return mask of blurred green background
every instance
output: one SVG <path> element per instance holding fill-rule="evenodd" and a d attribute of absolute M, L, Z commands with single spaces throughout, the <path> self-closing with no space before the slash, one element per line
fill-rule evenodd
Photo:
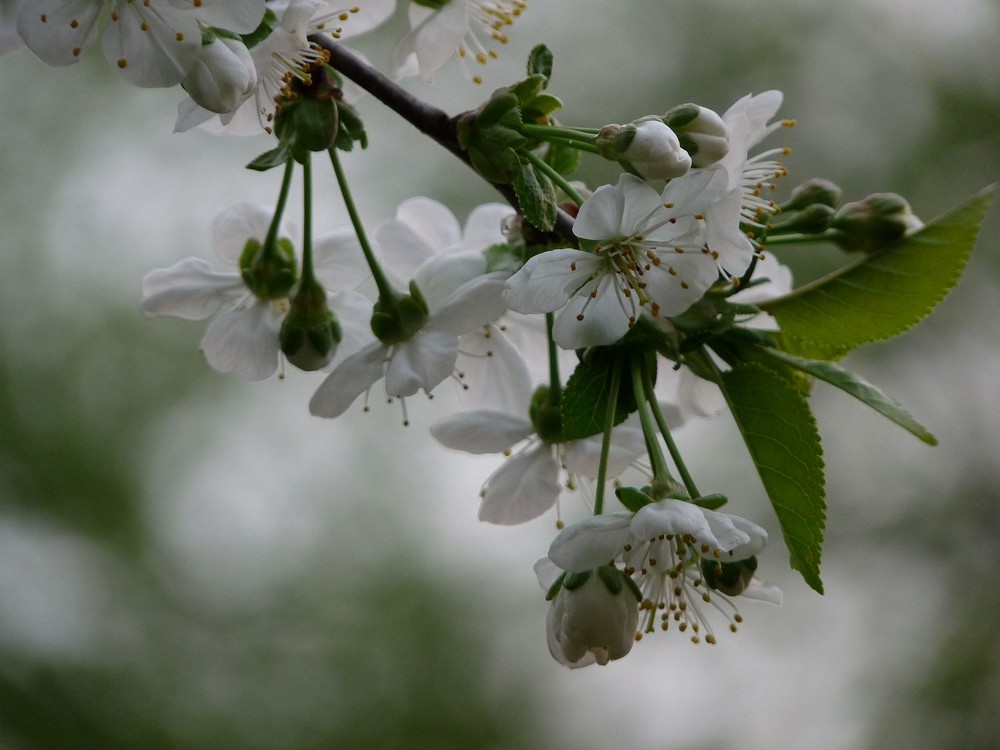
<path fill-rule="evenodd" d="M 621 663 L 569 673 L 549 659 L 544 640 L 545 605 L 530 566 L 554 533 L 551 516 L 510 530 L 476 522 L 477 490 L 497 459 L 459 456 L 430 443 L 425 426 L 456 405 L 448 398 L 410 401 L 412 426 L 403 430 L 397 407 L 356 408 L 336 423 L 310 418 L 305 405 L 319 378 L 291 372 L 286 380 L 249 385 L 213 372 L 196 352 L 203 325 L 141 318 L 137 308 L 142 275 L 191 254 L 209 257 L 208 222 L 233 202 L 275 200 L 279 176 L 243 170 L 268 140 L 171 134 L 178 92 L 134 90 L 117 80 L 96 50 L 71 69 L 49 70 L 23 49 L 0 62 L 0 748 L 596 748 L 993 748 L 1000 733 L 999 491 L 1000 211 L 992 210 L 968 271 L 956 290 L 922 326 L 894 341 L 855 352 L 847 363 L 909 407 L 942 441 L 933 450 L 842 396 L 817 387 L 814 401 L 826 449 L 830 515 L 823 571 L 828 594 L 819 598 L 791 573 L 778 541 L 762 556 L 762 573 L 786 592 L 782 608 L 744 606 L 745 626 L 710 649 L 667 636 L 646 639 Z M 552 91 L 566 101 L 563 122 L 597 126 L 696 101 L 721 111 L 743 94 L 777 88 L 787 95 L 781 114 L 800 123 L 772 140 L 793 149 L 783 191 L 814 175 L 839 182 L 849 200 L 887 189 L 907 195 L 918 215 L 929 220 L 1000 176 L 1000 69 L 995 60 L 1000 10 L 994 0 L 793 2 L 551 0 L 532 3 L 479 91 L 453 66 L 411 90 L 456 113 L 514 77 L 531 46 L 545 40 L 556 55 Z M 364 216 L 373 225 L 415 193 L 438 198 L 463 215 L 496 194 L 369 98 L 359 105 L 370 129 L 371 149 L 346 159 Z M 702 485 L 729 494 L 733 511 L 777 528 L 728 417 L 685 426 L 678 437 Z M 791 250 L 782 256 L 802 281 L 844 261 L 835 249 Z M 318 185 L 321 232 L 346 220 L 330 177 Z M 385 61 L 404 26 L 400 18 L 383 35 L 357 44 L 376 62 Z M 607 165 L 591 165 L 582 175 L 596 183 L 613 177 Z M 569 519 L 583 512 L 572 496 L 562 506 Z"/>

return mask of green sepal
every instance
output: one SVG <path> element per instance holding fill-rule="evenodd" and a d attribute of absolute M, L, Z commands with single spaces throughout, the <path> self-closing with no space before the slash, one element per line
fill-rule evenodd
<path fill-rule="evenodd" d="M 257 171 L 266 171 L 279 166 L 284 166 L 290 157 L 290 151 L 287 143 L 280 142 L 276 147 L 258 156 L 245 166 L 246 168 Z"/>
<path fill-rule="evenodd" d="M 327 305 L 326 293 L 320 285 L 315 282 L 299 289 L 290 300 L 290 309 L 283 322 L 279 334 L 280 347 L 290 363 L 303 371 L 315 371 L 327 365 L 331 361 L 337 345 L 342 340 L 342 328 L 337 318 Z"/>
<path fill-rule="evenodd" d="M 957 282 L 972 250 L 986 212 L 997 191 L 994 184 L 965 203 L 925 225 L 922 229 L 783 297 L 759 303 L 761 309 L 774 315 L 781 329 L 779 346 L 789 353 L 815 359 L 836 360 L 859 345 L 893 337 L 916 325 L 942 300 Z"/>
<path fill-rule="evenodd" d="M 706 584 L 711 588 L 729 596 L 738 596 L 746 589 L 758 567 L 758 561 L 755 555 L 741 560 L 730 562 L 723 562 L 718 560 L 702 558 L 700 562 L 700 569 Z"/>
<path fill-rule="evenodd" d="M 270 36 L 279 23 L 276 15 L 272 9 L 267 8 L 257 28 L 253 31 L 240 37 L 248 49 L 251 49 Z"/>
<path fill-rule="evenodd" d="M 791 559 L 791 567 L 800 572 L 808 585 L 819 593 L 824 592 L 819 572 L 825 523 L 824 470 L 820 440 L 815 421 L 805 398 L 797 388 L 782 376 L 760 364 L 743 363 L 722 374 L 719 383 L 777 515 Z"/>
<path fill-rule="evenodd" d="M 375 302 L 370 325 L 376 338 L 386 345 L 398 344 L 408 340 L 425 325 L 428 315 L 428 308 L 416 285 L 411 282 L 409 295 L 395 295 L 391 297 L 381 297 Z"/>
<path fill-rule="evenodd" d="M 516 250 L 508 243 L 497 243 L 488 247 L 483 253 L 486 259 L 487 264 L 485 273 L 500 271 L 511 273 L 516 272 L 523 264 L 523 259 L 520 253 Z"/>
<path fill-rule="evenodd" d="M 624 574 L 614 566 L 608 565 L 602 565 L 596 569 L 598 577 L 610 593 L 616 596 L 622 592 Z"/>
<path fill-rule="evenodd" d="M 593 572 L 592 570 L 584 570 L 586 571 L 568 572 L 566 573 L 563 579 L 563 587 L 568 590 L 572 591 L 580 587 L 585 584 Z"/>
<path fill-rule="evenodd" d="M 543 231 L 549 231 L 554 227 L 557 214 L 555 189 L 549 177 L 529 160 L 519 157 L 520 168 L 511 177 L 522 215 L 533 225 Z"/>
<path fill-rule="evenodd" d="M 362 149 L 366 149 L 368 144 L 367 135 L 362 121 L 356 109 L 351 105 L 342 100 L 336 100 L 337 111 L 339 122 L 339 126 L 334 145 L 342 151 L 351 151 L 356 141 Z"/>
<path fill-rule="evenodd" d="M 562 434 L 562 421 L 560 405 L 561 394 L 557 393 L 554 398 L 549 386 L 539 386 L 532 395 L 529 407 L 529 418 L 539 438 L 546 444 L 556 444 L 564 442 Z"/>
<path fill-rule="evenodd" d="M 456 136 L 461 148 L 466 151 L 473 166 L 487 180 L 500 184 L 509 184 L 522 165 L 513 149 L 526 144 L 526 139 L 518 132 L 521 122 L 517 96 L 508 89 L 499 89 L 477 110 L 461 116 L 456 123 Z"/>
<path fill-rule="evenodd" d="M 564 571 L 549 588 L 546 593 L 545 600 L 550 601 L 556 597 L 559 591 L 563 586 L 567 574 Z"/>
<path fill-rule="evenodd" d="M 622 486 L 615 489 L 615 494 L 620 503 L 628 510 L 634 513 L 643 507 L 655 502 L 653 498 L 638 488 L 626 486 Z"/>
<path fill-rule="evenodd" d="M 785 365 L 836 387 L 859 400 L 906 430 L 928 445 L 936 446 L 939 441 L 898 403 L 856 374 L 825 361 L 804 359 L 778 350 L 761 347 L 757 351 Z"/>
<path fill-rule="evenodd" d="M 724 505 L 728 502 L 728 498 L 724 495 L 719 493 L 710 493 L 710 494 L 700 496 L 691 500 L 692 503 L 700 507 L 712 510 L 716 510 Z"/>
<path fill-rule="evenodd" d="M 546 82 L 543 87 L 547 86 L 547 81 L 551 79 L 554 59 L 551 51 L 545 44 L 539 44 L 533 48 L 529 54 L 527 62 L 527 74 L 530 76 L 540 75 L 544 78 Z"/>
<path fill-rule="evenodd" d="M 240 259 L 240 271 L 242 280 L 255 297 L 262 300 L 275 300 L 287 297 L 297 279 L 297 266 L 293 244 L 287 238 L 280 238 L 270 247 L 252 237 L 246 243 Z"/>
<path fill-rule="evenodd" d="M 309 157 L 310 152 L 326 151 L 335 144 L 339 129 L 339 115 L 336 102 L 331 95 L 317 98 L 303 96 L 283 100 L 275 119 L 274 131 L 280 142 L 285 143 L 292 157 L 299 163 L 304 163 Z"/>
<path fill-rule="evenodd" d="M 643 600 L 643 595 L 638 585 L 632 577 L 622 573 L 622 578 L 627 587 L 635 598 L 637 602 L 641 603 Z"/>
<path fill-rule="evenodd" d="M 604 431 L 612 380 L 615 368 L 620 368 L 619 386 L 613 424 L 620 424 L 637 408 L 628 371 L 628 359 L 619 348 L 602 347 L 588 350 L 568 380 L 562 394 L 562 423 L 563 437 L 565 441 L 581 439 Z"/>

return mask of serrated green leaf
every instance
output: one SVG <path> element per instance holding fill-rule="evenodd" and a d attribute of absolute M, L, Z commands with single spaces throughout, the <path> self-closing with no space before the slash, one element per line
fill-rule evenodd
<path fill-rule="evenodd" d="M 909 329 L 929 314 L 958 281 L 973 247 L 983 219 L 996 191 L 996 186 L 991 186 L 957 208 L 927 224 L 919 231 L 825 277 L 809 284 L 784 297 L 760 303 L 759 307 L 775 316 L 781 328 L 781 347 L 791 353 L 819 359 L 836 360 L 858 345 L 892 337 Z"/>
<path fill-rule="evenodd" d="M 819 593 L 824 593 L 819 572 L 825 521 L 824 470 L 821 445 L 814 418 L 803 395 L 786 379 L 760 364 L 746 363 L 735 367 L 722 375 L 721 386 L 778 518 L 791 559 L 792 568 L 799 571 L 809 586 Z"/>
<path fill-rule="evenodd" d="M 856 374 L 845 370 L 828 362 L 806 359 L 771 349 L 760 348 L 759 350 L 787 365 L 832 385 L 855 397 L 908 431 L 926 444 L 933 446 L 938 444 L 937 439 L 922 425 L 918 422 L 898 403 Z"/>
<path fill-rule="evenodd" d="M 636 407 L 630 380 L 627 369 L 628 363 L 619 352 L 606 349 L 591 350 L 585 359 L 578 364 L 562 392 L 561 405 L 563 439 L 567 441 L 585 438 L 603 432 L 614 375 L 614 368 L 620 368 L 618 394 L 614 424 L 622 423 Z"/>
<path fill-rule="evenodd" d="M 557 214 L 555 191 L 551 181 L 547 175 L 537 169 L 530 161 L 521 160 L 519 169 L 512 176 L 513 185 L 519 201 L 521 212 L 532 225 L 544 231 L 549 231 L 554 227 Z"/>
<path fill-rule="evenodd" d="M 539 44 L 533 48 L 529 54 L 527 64 L 527 72 L 528 76 L 543 75 L 547 82 L 551 78 L 553 66 L 553 54 L 545 44 Z"/>

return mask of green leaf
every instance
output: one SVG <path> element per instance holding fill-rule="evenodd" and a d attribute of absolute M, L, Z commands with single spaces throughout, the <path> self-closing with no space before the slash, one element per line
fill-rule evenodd
<path fill-rule="evenodd" d="M 544 76 L 546 83 L 551 78 L 553 66 L 553 54 L 546 45 L 540 44 L 533 48 L 529 54 L 527 64 L 527 72 L 529 76 L 539 75 Z"/>
<path fill-rule="evenodd" d="M 276 147 L 258 156 L 245 166 L 254 171 L 266 171 L 275 167 L 282 166 L 288 161 L 290 154 L 287 143 L 282 142 Z"/>
<path fill-rule="evenodd" d="M 892 337 L 909 329 L 929 314 L 957 282 L 974 245 L 982 221 L 996 191 L 994 184 L 962 205 L 929 223 L 916 233 L 890 244 L 883 249 L 778 299 L 760 303 L 759 307 L 775 316 L 781 328 L 781 347 L 791 353 L 819 359 L 836 360 L 858 345 Z"/>
<path fill-rule="evenodd" d="M 619 368 L 619 384 L 614 425 L 624 421 L 630 413 L 636 409 L 635 401 L 628 372 L 628 362 L 622 357 L 621 352 L 611 349 L 594 349 L 579 363 L 567 382 L 562 394 L 561 403 L 563 439 L 567 441 L 581 439 L 603 432 L 606 418 L 615 368 Z"/>
<path fill-rule="evenodd" d="M 799 571 L 809 586 L 819 593 L 824 593 L 819 573 L 825 517 L 824 476 L 821 444 L 814 419 L 804 396 L 786 379 L 761 364 L 748 363 L 737 366 L 722 375 L 721 386 L 776 513 L 790 554 L 792 568 Z"/>
<path fill-rule="evenodd" d="M 549 231 L 554 227 L 557 214 L 555 190 L 549 177 L 539 170 L 529 161 L 521 159 L 520 164 L 520 169 L 513 174 L 512 182 L 519 201 L 521 211 L 531 224 L 544 231 Z"/>
<path fill-rule="evenodd" d="M 877 411 L 908 431 L 925 443 L 932 446 L 937 445 L 937 439 L 922 425 L 918 422 L 900 405 L 858 375 L 826 362 L 801 358 L 772 349 L 759 348 L 758 350 L 798 370 L 830 384 L 846 392 Z"/>
<path fill-rule="evenodd" d="M 555 171 L 564 176 L 569 175 L 577 169 L 581 160 L 582 151 L 569 147 L 550 143 L 546 145 L 544 159 Z"/>

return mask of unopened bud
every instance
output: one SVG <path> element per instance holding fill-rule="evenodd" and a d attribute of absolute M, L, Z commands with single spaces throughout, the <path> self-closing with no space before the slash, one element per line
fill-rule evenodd
<path fill-rule="evenodd" d="M 241 40 L 217 36 L 206 33 L 198 58 L 181 83 L 182 87 L 199 106 L 212 112 L 223 114 L 232 112 L 252 94 L 257 84 L 257 75 L 255 65 L 247 48 Z"/>
<path fill-rule="evenodd" d="M 820 234 L 828 229 L 835 214 L 834 208 L 821 203 L 815 203 L 805 207 L 780 226 L 782 229 L 807 234 Z"/>
<path fill-rule="evenodd" d="M 877 193 L 869 196 L 860 201 L 844 204 L 836 213 L 830 225 L 840 233 L 834 240 L 844 249 L 850 251 L 875 252 L 887 244 L 919 229 L 924 225 L 912 212 L 908 202 L 902 197 L 893 193 Z"/>
<path fill-rule="evenodd" d="M 398 344 L 408 340 L 423 327 L 429 314 L 427 304 L 415 283 L 411 282 L 409 295 L 396 295 L 389 298 L 381 297 L 376 301 L 371 321 L 371 328 L 376 338 L 386 345 Z"/>
<path fill-rule="evenodd" d="M 677 134 L 680 144 L 690 156 L 694 167 L 703 168 L 716 163 L 727 155 L 729 148 L 728 129 L 720 116 L 712 110 L 692 103 L 675 106 L 663 116 L 664 123 Z"/>
<path fill-rule="evenodd" d="M 802 183 L 792 190 L 789 201 L 783 206 L 783 210 L 800 210 L 813 205 L 823 205 L 834 208 L 840 203 L 842 196 L 842 190 L 831 181 L 820 178 L 815 178 Z"/>
<path fill-rule="evenodd" d="M 281 350 L 292 365 L 306 371 L 320 370 L 330 362 L 342 337 L 342 329 L 336 317 L 327 305 L 326 294 L 319 284 L 314 283 L 300 289 L 291 300 L 291 307 L 283 322 L 279 335 Z"/>
<path fill-rule="evenodd" d="M 601 129 L 596 142 L 601 154 L 606 158 L 625 162 L 637 174 L 645 180 L 659 180 L 676 178 L 688 172 L 692 163 L 691 158 L 681 146 L 676 134 L 657 117 L 653 116 L 637 120 L 624 126 L 611 124 Z"/>

